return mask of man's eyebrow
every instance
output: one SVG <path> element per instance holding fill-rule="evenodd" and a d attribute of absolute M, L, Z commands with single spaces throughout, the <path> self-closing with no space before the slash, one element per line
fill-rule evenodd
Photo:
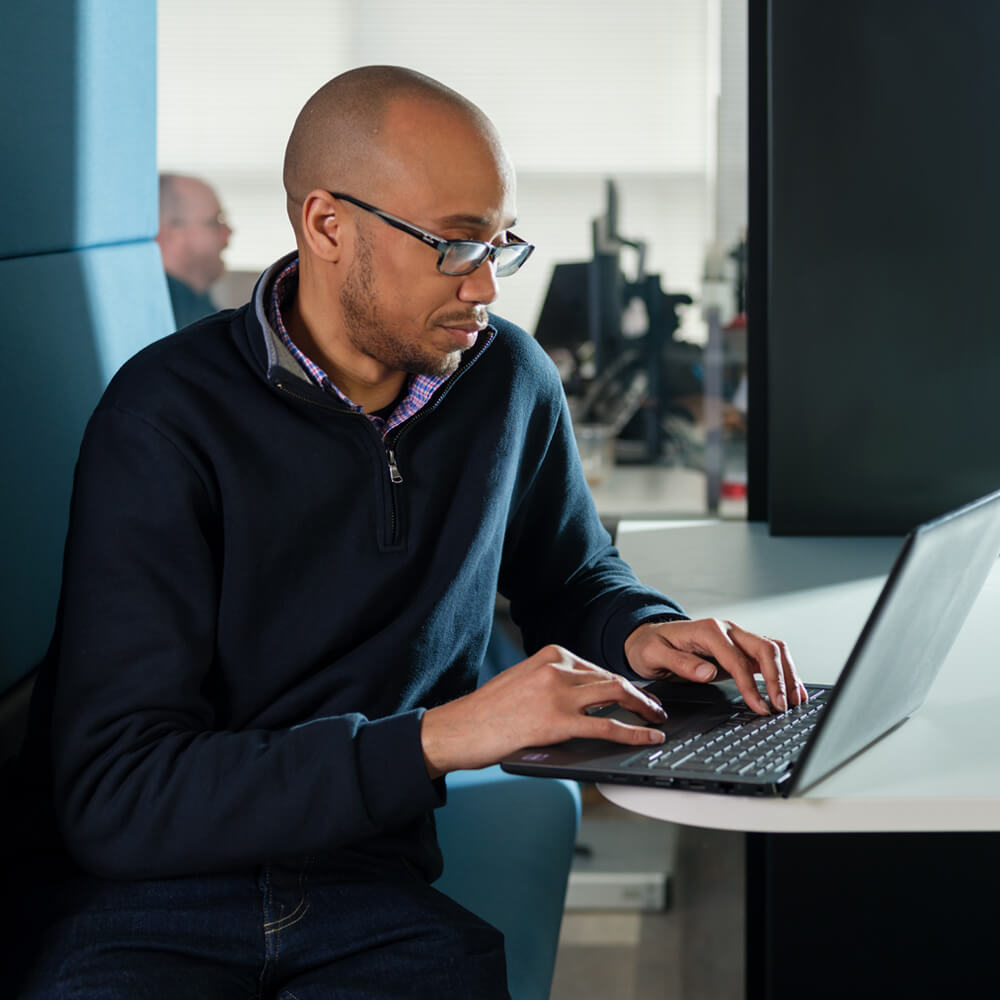
<path fill-rule="evenodd" d="M 468 214 L 459 213 L 441 218 L 436 224 L 440 228 L 459 228 L 465 226 L 476 228 L 490 227 L 492 220 L 485 217 Z M 504 230 L 512 228 L 517 222 L 517 217 L 502 227 Z"/>

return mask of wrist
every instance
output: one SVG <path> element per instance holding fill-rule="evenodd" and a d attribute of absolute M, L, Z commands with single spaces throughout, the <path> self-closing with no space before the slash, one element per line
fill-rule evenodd
<path fill-rule="evenodd" d="M 443 706 L 424 711 L 421 721 L 420 734 L 420 740 L 425 764 L 429 777 L 433 780 L 443 777 L 454 767 L 448 767 L 446 742 L 442 737 L 442 729 L 439 716 Z"/>

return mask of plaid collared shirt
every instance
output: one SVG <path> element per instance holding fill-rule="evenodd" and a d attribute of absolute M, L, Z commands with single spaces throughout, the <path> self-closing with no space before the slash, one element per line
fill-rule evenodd
<path fill-rule="evenodd" d="M 294 344 L 282 320 L 281 309 L 289 300 L 297 285 L 298 275 L 298 260 L 296 257 L 276 278 L 271 293 L 269 318 L 273 328 L 293 356 L 312 380 L 323 389 L 334 392 L 346 405 L 357 412 L 364 412 L 362 406 L 353 402 L 329 379 L 328 375 Z M 365 415 L 376 425 L 383 437 L 418 411 L 428 402 L 436 389 L 447 379 L 446 375 L 441 377 L 418 375 L 410 378 L 405 396 L 399 401 L 387 419 L 371 413 Z"/>

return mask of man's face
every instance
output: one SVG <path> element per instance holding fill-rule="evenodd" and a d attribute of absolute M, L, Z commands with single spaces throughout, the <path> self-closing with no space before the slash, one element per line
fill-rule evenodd
<path fill-rule="evenodd" d="M 465 276 L 448 276 L 437 271 L 437 251 L 369 214 L 345 203 L 355 219 L 354 255 L 339 295 L 345 332 L 354 349 L 392 370 L 413 374 L 448 375 L 458 367 L 462 352 L 473 346 L 487 321 L 487 307 L 498 297 L 497 278 L 489 261 Z M 375 206 L 407 220 L 446 240 L 473 240 L 489 243 L 505 241 L 507 231 L 514 223 L 514 177 L 505 159 L 488 150 L 470 150 L 468 135 L 449 156 L 448 137 L 439 134 L 431 155 L 413 154 L 399 180 L 386 186 Z M 369 191 L 349 193 L 364 200 L 376 197 Z"/>
<path fill-rule="evenodd" d="M 447 376 L 457 369 L 462 352 L 475 344 L 478 332 L 487 324 L 486 306 L 496 298 L 495 283 L 489 264 L 480 265 L 484 274 L 473 276 L 471 283 L 484 289 L 474 296 L 459 299 L 445 282 L 410 281 L 411 294 L 401 297 L 384 293 L 386 282 L 378 281 L 372 237 L 360 229 L 355 256 L 340 294 L 346 333 L 353 347 L 361 353 L 376 360 L 389 369 L 415 374 Z M 434 267 L 436 252 L 418 255 L 425 258 L 422 265 Z M 416 288 L 423 285 L 428 286 L 425 295 L 418 295 Z M 452 285 L 459 279 L 450 277 Z M 415 259 L 414 268 L 421 266 Z"/>
<path fill-rule="evenodd" d="M 172 225 L 173 251 L 176 255 L 178 273 L 189 277 L 198 291 L 206 291 L 223 274 L 225 267 L 221 254 L 228 244 L 232 231 L 225 220 L 218 200 L 211 187 L 193 179 L 178 180 L 181 209 Z"/>

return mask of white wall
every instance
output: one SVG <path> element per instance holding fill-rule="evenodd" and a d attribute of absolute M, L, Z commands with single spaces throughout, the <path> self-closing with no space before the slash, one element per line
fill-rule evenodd
<path fill-rule="evenodd" d="M 726 246 L 736 242 L 746 205 L 738 150 L 746 146 L 738 131 L 745 106 L 745 16 L 743 0 L 507 0 L 500 4 L 471 5 L 465 0 L 285 0 L 279 5 L 258 0 L 159 0 L 159 161 L 161 168 L 201 174 L 217 188 L 235 229 L 226 261 L 231 268 L 258 270 L 293 246 L 280 183 L 282 152 L 295 115 L 310 94 L 329 78 L 353 66 L 376 62 L 405 64 L 440 79 L 480 104 L 502 132 L 519 173 L 519 231 L 539 247 L 526 269 L 504 284 L 500 311 L 532 330 L 554 262 L 590 256 L 590 219 L 603 210 L 605 177 L 618 180 L 623 234 L 650 243 L 649 270 L 661 273 L 666 290 L 698 295 L 705 247 L 720 238 Z M 701 331 L 697 310 L 689 310 L 684 332 L 697 339 Z M 721 133 L 738 139 L 718 144 Z"/>

